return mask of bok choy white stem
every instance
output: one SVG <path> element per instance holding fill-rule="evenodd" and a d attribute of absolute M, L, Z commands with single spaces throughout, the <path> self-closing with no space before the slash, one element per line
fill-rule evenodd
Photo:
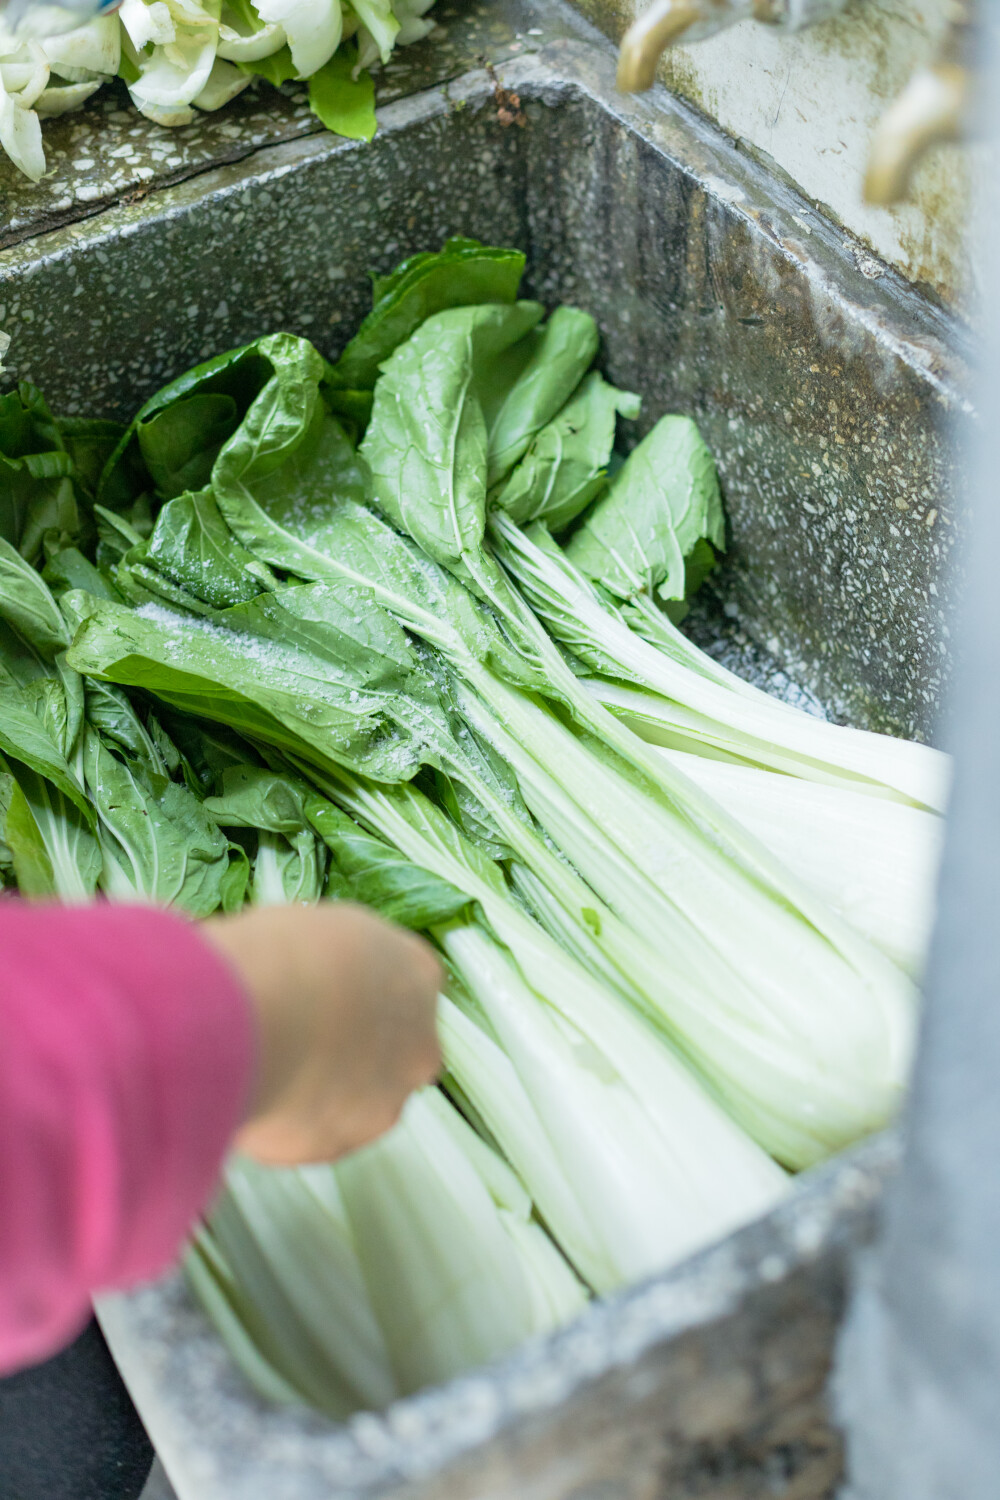
<path fill-rule="evenodd" d="M 595 892 L 638 937 L 633 974 L 645 961 L 647 974 L 639 986 L 651 1014 L 720 1094 L 755 1139 L 789 1166 L 807 1165 L 892 1116 L 907 1075 L 915 1020 L 914 996 L 903 974 L 817 901 L 797 910 L 754 882 L 692 824 L 595 754 L 549 712 L 499 681 L 480 674 L 479 685 L 489 704 L 466 691 L 459 694 L 464 713 L 515 770 L 524 801 Z M 653 950 L 662 954 L 658 981 L 648 961 Z"/>
<path fill-rule="evenodd" d="M 947 758 L 926 746 L 825 722 L 770 697 L 711 661 L 645 598 L 629 605 L 632 617 L 656 639 L 656 645 L 628 626 L 619 611 L 601 601 L 592 585 L 537 523 L 526 533 L 500 512 L 490 522 L 500 557 L 554 637 L 599 671 L 639 684 L 667 700 L 663 716 L 676 711 L 676 738 L 699 739 L 752 763 L 790 771 L 808 779 L 846 783 L 856 790 L 897 797 L 940 813 L 945 806 L 949 776 Z"/>
<path fill-rule="evenodd" d="M 786 1176 L 725 1114 L 680 1061 L 624 1005 L 581 972 L 544 933 L 512 920 L 507 930 L 519 956 L 519 964 L 481 929 L 461 924 L 442 934 L 443 949 L 496 1043 L 471 1020 L 446 1012 L 443 1033 L 446 1058 L 463 1090 L 530 1189 L 540 1213 L 581 1274 L 598 1291 L 610 1290 L 679 1260 L 772 1207 L 786 1190 Z"/>
<path fill-rule="evenodd" d="M 846 788 L 827 786 L 664 747 L 660 752 L 709 793 L 849 923 L 916 979 L 920 976 L 932 922 L 935 884 L 945 822 L 936 815 L 887 799 L 876 799 Z"/>
<path fill-rule="evenodd" d="M 227 1168 L 225 1186 L 186 1258 L 190 1284 L 247 1378 L 271 1399 L 303 1400 L 340 1419 L 359 1409 L 381 1409 L 397 1397 L 499 1357 L 529 1338 L 571 1318 L 585 1304 L 586 1292 L 544 1230 L 532 1218 L 531 1199 L 510 1168 L 474 1132 L 438 1090 L 428 1089 L 410 1099 L 400 1122 L 387 1136 L 333 1166 L 275 1170 L 237 1159 Z"/>

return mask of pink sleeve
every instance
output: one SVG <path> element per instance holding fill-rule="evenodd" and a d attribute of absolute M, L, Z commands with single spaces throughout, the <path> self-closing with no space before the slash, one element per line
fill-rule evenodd
<path fill-rule="evenodd" d="M 188 921 L 174 914 L 138 907 L 55 908 L 2 898 L 0 902 L 0 1372 L 39 1360 L 68 1340 L 88 1317 L 90 1292 L 130 1284 L 154 1276 L 174 1260 L 188 1228 L 213 1192 L 223 1154 L 246 1105 L 255 1058 L 251 1010 L 234 976 Z"/>

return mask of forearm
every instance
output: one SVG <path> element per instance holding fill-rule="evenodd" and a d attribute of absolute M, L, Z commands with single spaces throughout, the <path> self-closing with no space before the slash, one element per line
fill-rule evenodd
<path fill-rule="evenodd" d="M 53 909 L 0 900 L 0 1372 L 43 1357 L 71 1336 L 87 1317 L 90 1292 L 152 1277 L 173 1259 L 191 1222 L 210 1197 L 225 1150 L 247 1107 L 254 1065 L 254 1030 L 250 1009 L 230 966 L 183 918 L 143 908 L 110 907 Z"/>

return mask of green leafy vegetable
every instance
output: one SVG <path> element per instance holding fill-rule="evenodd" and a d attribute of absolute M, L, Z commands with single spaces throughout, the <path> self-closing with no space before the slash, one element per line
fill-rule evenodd
<path fill-rule="evenodd" d="M 162 0 L 133 0 L 114 15 L 106 10 L 63 36 L 43 36 L 39 43 L 5 32 L 2 55 L 7 116 L 3 147 L 15 166 L 34 182 L 45 176 L 46 162 L 40 120 L 75 110 L 111 80 L 122 79 L 137 110 L 161 127 L 190 125 L 199 111 L 218 112 L 259 77 L 278 87 L 290 82 L 322 80 L 312 94 L 321 101 L 315 113 L 334 130 L 366 140 L 374 126 L 369 67 L 388 63 L 397 47 L 413 44 L 431 33 L 435 22 L 424 17 L 434 0 L 358 0 L 351 7 L 332 0 L 277 5 L 260 0 L 205 0 L 204 4 L 163 6 Z"/>
<path fill-rule="evenodd" d="M 357 65 L 357 50 L 351 47 L 343 47 L 326 64 L 309 78 L 308 86 L 310 109 L 331 132 L 352 139 L 370 141 L 374 136 L 376 128 L 374 83 L 370 73 L 363 69 L 355 76 Z"/>
<path fill-rule="evenodd" d="M 913 988 L 927 908 L 908 904 L 932 879 L 946 762 L 931 751 L 828 726 L 764 697 L 693 646 L 673 622 L 724 544 L 715 465 L 689 417 L 664 417 L 623 463 L 614 453 L 617 419 L 637 417 L 639 400 L 596 374 L 597 326 L 586 312 L 516 300 L 525 257 L 457 238 L 373 281 L 373 310 L 333 368 L 305 339 L 274 333 L 181 376 L 148 401 L 127 430 L 56 422 L 29 388 L 0 406 L 0 459 L 11 471 L 0 567 L 0 881 L 29 895 L 166 901 L 199 916 L 248 904 L 356 900 L 431 937 L 448 966 L 440 1014 L 446 1089 L 421 1093 L 386 1140 L 337 1167 L 268 1175 L 237 1163 L 188 1256 L 189 1278 L 242 1369 L 272 1400 L 305 1400 L 338 1417 L 456 1372 L 572 1315 L 586 1296 L 654 1271 L 776 1203 L 787 1177 L 891 1119 L 905 1084 L 916 1016 Z M 237 0 L 225 11 L 232 60 L 311 74 L 314 106 L 328 122 L 368 129 L 369 84 L 349 78 L 350 56 L 327 62 L 342 33 L 339 7 L 324 13 L 325 40 L 289 12 L 280 28 Z M 385 0 L 366 0 L 355 18 L 359 63 L 388 48 L 400 19 Z M 174 63 L 138 53 L 139 92 Z M 77 520 L 52 498 L 68 484 Z"/>
<path fill-rule="evenodd" d="M 270 1172 L 240 1161 L 228 1168 L 225 1189 L 187 1261 L 188 1277 L 245 1373 L 272 1400 L 304 1399 L 340 1419 L 359 1407 L 379 1406 L 431 1382 L 445 1380 L 567 1320 L 584 1307 L 585 1291 L 532 1215 L 531 1200 L 511 1169 L 468 1125 L 440 1093 L 428 1089 L 410 1100 L 400 1124 L 388 1136 L 332 1167 Z"/>
<path fill-rule="evenodd" d="M 610 386 L 594 371 L 586 376 L 573 396 L 540 431 L 495 498 L 495 504 L 521 526 L 536 520 L 544 521 L 554 533 L 561 530 L 577 517 L 605 488 L 608 465 L 614 445 L 617 414 L 634 420 L 639 410 L 639 398 Z"/>
<path fill-rule="evenodd" d="M 274 587 L 274 579 L 269 569 L 239 545 L 221 515 L 210 489 L 194 494 L 185 494 L 163 506 L 148 543 L 140 551 L 142 562 L 206 605 L 221 609 L 247 602 Z"/>
<path fill-rule="evenodd" d="M 110 511 L 124 511 L 145 490 L 154 487 L 154 480 L 144 461 L 140 437 L 141 429 L 152 429 L 154 435 L 146 439 L 155 454 L 160 451 L 155 442 L 154 420 L 175 405 L 208 396 L 228 398 L 235 408 L 236 425 L 272 371 L 267 352 L 269 341 L 265 339 L 241 347 L 196 366 L 168 384 L 146 402 L 107 459 L 98 484 L 96 499 Z M 176 429 L 184 434 L 184 448 L 170 473 L 197 462 L 199 454 L 206 450 L 214 456 L 219 438 L 221 406 L 200 406 L 202 421 L 200 426 L 190 419 L 190 407 L 183 407 L 189 417 L 180 419 Z M 174 429 L 168 424 L 164 436 Z"/>
<path fill-rule="evenodd" d="M 52 862 L 39 829 L 22 790 L 6 763 L 0 759 L 0 842 L 0 850 L 5 868 L 11 872 L 22 895 L 30 899 L 49 898 L 57 896 L 57 884 Z"/>
<path fill-rule="evenodd" d="M 391 276 L 373 280 L 374 307 L 335 365 L 330 383 L 341 389 L 373 390 L 382 364 L 429 317 L 448 308 L 485 303 L 510 303 L 515 299 L 526 261 L 521 251 L 486 247 L 474 240 L 457 238 L 448 241 L 439 253 L 423 253 L 403 263 Z"/>
<path fill-rule="evenodd" d="M 38 573 L 7 543 L 0 538 L 0 751 L 46 779 L 86 817 L 92 816 L 77 774 L 69 762 L 83 716 L 83 687 L 76 673 L 66 663 L 65 650 L 70 635 L 57 604 Z"/>
<path fill-rule="evenodd" d="M 366 831 L 328 800 L 314 796 L 309 805 L 309 819 L 330 850 L 331 858 L 326 895 L 354 900 L 375 908 L 387 919 L 416 930 L 434 927 L 464 913 L 470 900 L 462 890 L 408 860 L 394 848 Z"/>
<path fill-rule="evenodd" d="M 925 810 L 842 786 L 825 785 L 689 752 L 664 749 L 666 755 L 752 832 L 831 907 L 916 979 L 920 978 L 932 925 L 935 882 L 944 822 Z"/>
<path fill-rule="evenodd" d="M 392 678 L 405 667 L 387 629 L 374 637 L 372 620 L 347 612 L 355 608 L 350 598 L 335 600 L 332 586 L 317 586 L 312 598 L 321 621 L 304 620 L 276 601 L 251 602 L 220 613 L 219 623 L 198 622 L 153 604 L 134 612 L 111 604 L 97 605 L 84 621 L 68 657 L 85 673 L 155 693 L 177 708 L 214 718 L 244 734 L 275 746 L 393 778 L 414 774 L 419 764 L 405 707 Z M 351 644 L 358 650 L 354 669 L 332 674 L 325 650 L 337 641 L 323 627 L 335 616 L 355 632 Z"/>
<path fill-rule="evenodd" d="M 479 393 L 488 391 L 495 399 L 506 383 L 502 356 L 520 343 L 542 318 L 541 306 L 524 302 L 448 310 L 426 320 L 412 337 L 396 350 L 377 386 L 372 418 L 361 451 L 372 472 L 375 497 L 385 514 L 410 535 L 436 561 L 465 573 L 475 570 L 485 531 L 489 432 Z M 530 357 L 530 350 L 521 349 L 522 361 Z"/>
<path fill-rule="evenodd" d="M 87 787 L 100 821 L 99 836 L 103 858 L 102 886 L 113 898 L 175 905 L 195 916 L 207 916 L 220 905 L 222 885 L 229 871 L 229 848 L 226 840 L 186 786 L 164 780 L 158 787 L 149 784 L 107 748 L 98 732 L 88 727 L 84 730 L 83 757 Z"/>
<path fill-rule="evenodd" d="M 200 392 L 175 402 L 136 424 L 138 446 L 147 471 L 158 493 L 166 499 L 200 487 L 208 482 L 215 457 L 225 441 L 238 426 L 240 415 L 235 399 L 227 393 Z"/>
<path fill-rule="evenodd" d="M 37 572 L 7 543 L 0 538 L 0 617 L 21 639 L 41 662 L 51 662 L 69 643 L 69 634 L 64 620 L 49 590 Z"/>
<path fill-rule="evenodd" d="M 718 550 L 724 550 L 724 521 L 715 464 L 694 423 L 688 417 L 663 417 L 630 455 L 602 499 L 566 545 L 567 557 L 581 572 L 623 600 L 645 593 L 667 599 L 683 599 L 686 585 L 685 560 L 705 538 Z"/>
<path fill-rule="evenodd" d="M 241 61 L 236 64 L 242 71 L 251 75 L 261 77 L 276 87 L 298 78 L 299 74 L 290 49 L 286 44 L 268 55 L 249 61 Z"/>
<path fill-rule="evenodd" d="M 22 764 L 9 763 L 10 787 L 2 836 L 10 851 L 19 890 L 28 897 L 57 898 L 66 903 L 86 902 L 94 896 L 102 868 L 100 848 L 86 816 L 52 782 Z"/>
<path fill-rule="evenodd" d="M 103 573 L 75 547 L 65 547 L 46 562 L 42 577 L 55 596 L 77 589 L 90 593 L 97 597 L 121 601 L 120 593 Z"/>
<path fill-rule="evenodd" d="M 561 307 L 526 340 L 531 354 L 494 410 L 490 410 L 499 394 L 489 369 L 475 371 L 488 417 L 487 486 L 498 484 L 524 454 L 533 438 L 559 413 L 578 385 L 596 356 L 599 341 L 596 323 L 591 316 L 575 308 Z"/>
<path fill-rule="evenodd" d="M 647 689 L 645 736 L 682 749 L 706 747 L 710 753 L 881 796 L 889 794 L 933 810 L 942 811 L 947 797 L 947 761 L 928 747 L 834 725 L 788 707 L 736 677 L 695 646 L 649 600 L 635 599 L 619 612 L 600 597 L 573 559 L 573 544 L 560 551 L 540 528 L 523 533 L 498 517 L 494 529 L 506 565 L 553 635 L 598 673 Z M 615 709 L 615 690 L 594 683 L 594 696 Z M 628 506 L 620 499 L 620 513 L 627 522 Z"/>
<path fill-rule="evenodd" d="M 121 423 L 103 419 L 61 418 L 57 424 L 60 437 L 73 463 L 76 477 L 90 495 L 95 492 L 105 465 L 125 433 Z"/>
<path fill-rule="evenodd" d="M 130 85 L 138 83 L 141 77 L 141 70 L 127 47 L 122 46 L 117 74 L 126 84 Z"/>
<path fill-rule="evenodd" d="M 251 888 L 254 904 L 276 904 L 317 901 L 322 893 L 327 860 L 325 848 L 311 828 L 304 806 L 310 792 L 285 776 L 260 767 L 242 765 L 229 767 L 223 772 L 221 794 L 205 800 L 204 809 L 223 829 L 236 827 L 256 830 L 259 835 Z"/>
<path fill-rule="evenodd" d="M 41 393 L 33 386 L 23 381 L 16 391 L 0 397 L 0 539 L 19 550 L 31 563 L 37 560 L 47 539 L 51 542 L 76 537 L 82 524 L 73 480 L 77 470 Z"/>

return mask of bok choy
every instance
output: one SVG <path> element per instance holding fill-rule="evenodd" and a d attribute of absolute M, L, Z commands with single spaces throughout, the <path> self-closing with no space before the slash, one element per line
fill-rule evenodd
<path fill-rule="evenodd" d="M 616 475 L 614 486 L 562 553 L 541 526 L 522 531 L 503 515 L 495 515 L 492 526 L 505 564 L 556 639 L 596 672 L 659 695 L 662 742 L 689 749 L 702 744 L 729 757 L 825 783 L 896 798 L 940 812 L 947 796 L 947 767 L 942 757 L 927 747 L 829 723 L 792 708 L 747 684 L 698 649 L 652 601 L 657 592 L 668 599 L 683 591 L 683 565 L 679 577 L 669 578 L 667 558 L 641 548 L 635 539 L 644 524 L 640 514 L 633 514 L 630 468 L 657 436 L 657 427 Z M 604 515 L 601 543 L 587 545 Z M 606 591 L 603 600 L 594 585 Z"/>
<path fill-rule="evenodd" d="M 359 1408 L 381 1408 L 397 1397 L 491 1360 L 574 1316 L 585 1304 L 586 1292 L 545 1232 L 531 1217 L 531 1199 L 513 1172 L 438 1090 L 430 1089 L 411 1099 L 400 1122 L 386 1137 L 336 1165 L 272 1170 L 238 1159 L 227 1168 L 223 1191 L 187 1253 L 186 1270 L 192 1286 L 243 1372 L 263 1394 L 281 1401 L 303 1400 L 341 1419 Z"/>
<path fill-rule="evenodd" d="M 781 1201 L 790 1177 L 892 1119 L 907 1080 L 948 764 L 936 751 L 812 719 L 733 677 L 687 638 L 676 621 L 725 544 L 721 498 L 712 458 L 688 417 L 665 416 L 622 463 L 615 455 L 617 417 L 637 418 L 640 400 L 594 371 L 598 328 L 587 312 L 518 299 L 523 256 L 458 238 L 374 281 L 372 311 L 334 363 L 294 335 L 273 333 L 185 373 L 147 401 L 127 429 L 56 421 L 29 387 L 0 409 L 0 659 L 0 880 L 27 895 L 169 901 L 198 916 L 248 903 L 357 899 L 429 936 L 448 966 L 439 1024 L 447 1072 L 384 1140 L 336 1166 L 270 1173 L 236 1160 L 187 1257 L 190 1279 L 237 1361 L 262 1392 L 341 1415 L 452 1375 L 572 1316 L 585 1300 L 672 1263 Z M 277 33 L 297 68 L 318 38 L 272 7 L 260 27 L 236 17 L 243 61 L 265 61 Z M 373 12 L 366 24 L 388 44 L 391 23 Z"/>
<path fill-rule="evenodd" d="M 418 42 L 434 28 L 426 14 L 434 0 L 241 0 L 124 0 L 116 14 L 104 15 L 62 35 L 24 38 L 0 20 L 0 145 L 21 172 L 35 182 L 44 175 L 46 163 L 40 120 L 79 109 L 96 91 L 121 77 L 138 111 L 161 127 L 190 125 L 199 111 L 216 112 L 259 79 L 275 87 L 293 80 L 305 82 L 311 110 L 329 130 L 352 139 L 370 140 L 375 133 L 374 86 L 369 69 L 388 63 L 396 47 Z"/>

